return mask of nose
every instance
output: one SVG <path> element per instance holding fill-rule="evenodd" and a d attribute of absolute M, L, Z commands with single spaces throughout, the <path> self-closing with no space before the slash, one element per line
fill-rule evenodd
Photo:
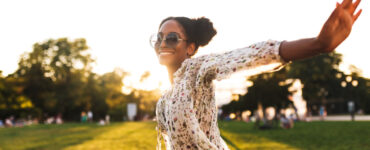
<path fill-rule="evenodd" d="M 160 48 L 165 48 L 166 46 L 165 40 L 161 40 L 160 43 Z"/>

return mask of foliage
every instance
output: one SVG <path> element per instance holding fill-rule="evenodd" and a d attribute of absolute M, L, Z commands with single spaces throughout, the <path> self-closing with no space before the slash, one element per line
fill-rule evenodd
<path fill-rule="evenodd" d="M 247 94 L 239 96 L 239 101 L 234 101 L 229 104 L 222 107 L 222 110 L 226 113 L 248 110 L 253 110 L 257 109 L 259 103 L 265 108 L 269 106 L 275 107 L 276 109 L 285 108 L 291 103 L 287 96 L 291 94 L 288 90 L 288 88 L 292 83 L 286 83 L 286 68 L 284 68 L 277 72 L 260 74 L 258 75 L 252 76 L 248 79 L 254 84 L 247 88 Z"/>
<path fill-rule="evenodd" d="M 227 113 L 232 112 L 242 111 L 247 109 L 252 110 L 256 109 L 258 103 L 261 103 L 263 107 L 269 106 L 273 106 L 278 109 L 282 107 L 286 107 L 289 102 L 287 98 L 290 94 L 287 89 L 290 85 L 285 83 L 290 79 L 299 79 L 303 84 L 303 97 L 307 102 L 309 108 L 312 105 L 329 105 L 338 104 L 337 108 L 332 110 L 328 109 L 329 113 L 341 113 L 346 112 L 347 102 L 351 100 L 355 101 L 356 109 L 361 109 L 368 113 L 370 112 L 370 91 L 370 80 L 365 78 L 361 77 L 361 71 L 357 68 L 353 66 L 350 69 L 353 74 L 347 75 L 339 70 L 339 65 L 342 61 L 341 54 L 335 53 L 328 53 L 307 59 L 296 61 L 288 65 L 283 69 L 278 72 L 262 74 L 250 77 L 249 80 L 253 82 L 253 86 L 249 87 L 246 94 L 240 96 L 240 101 L 234 101 L 227 105 L 223 106 L 223 110 Z M 351 79 L 351 81 L 347 81 L 347 77 Z"/>
<path fill-rule="evenodd" d="M 34 118 L 46 119 L 47 117 L 54 116 L 61 114 L 64 119 L 71 121 L 79 121 L 81 112 L 91 110 L 94 114 L 95 119 L 102 119 L 107 115 L 111 115 L 112 120 L 122 120 L 127 111 L 126 106 L 128 102 L 135 102 L 140 104 L 139 112 L 144 112 L 153 115 L 155 106 L 155 102 L 158 97 L 158 90 L 148 91 L 134 89 L 132 93 L 125 95 L 122 91 L 123 84 L 122 80 L 129 74 L 123 70 L 118 68 L 110 72 L 100 75 L 92 72 L 92 64 L 94 61 L 88 52 L 88 47 L 85 39 L 76 39 L 72 42 L 66 38 L 59 39 L 50 39 L 44 42 L 34 44 L 32 52 L 27 52 L 22 55 L 20 60 L 18 69 L 12 74 L 6 77 L 0 76 L 0 118 L 5 118 L 13 115 L 17 118 L 27 118 L 29 114 Z M 141 81 L 149 77 L 151 73 L 147 72 L 141 77 Z"/>
<path fill-rule="evenodd" d="M 341 54 L 335 53 L 327 53 L 329 54 L 324 54 L 314 57 L 295 62 L 290 65 L 289 73 L 289 77 L 293 78 L 300 79 L 304 86 L 302 90 L 303 90 L 303 98 L 309 101 L 311 100 L 329 98 L 337 98 L 342 96 L 340 94 L 342 90 L 341 83 L 341 79 L 338 79 L 339 76 L 344 77 L 344 73 L 339 70 L 339 65 L 341 61 Z"/>
<path fill-rule="evenodd" d="M 339 70 L 339 65 L 342 60 L 342 55 L 337 53 L 330 53 L 326 54 L 323 54 L 312 58 L 299 61 L 292 63 L 288 72 L 288 77 L 292 78 L 296 78 L 300 79 L 304 86 L 302 90 L 303 92 L 303 98 L 307 101 L 309 105 L 314 104 L 319 104 L 324 105 L 330 103 L 339 103 L 343 105 L 341 107 L 347 107 L 347 102 L 352 100 L 355 101 L 357 109 L 361 109 L 367 112 L 370 112 L 370 105 L 365 101 L 369 101 L 370 92 L 368 92 L 370 86 L 365 84 L 370 81 L 370 80 L 365 78 L 361 77 L 361 71 L 354 66 L 350 67 L 351 74 L 347 75 Z M 346 81 L 348 77 L 351 81 Z M 357 81 L 357 85 L 353 83 Z M 342 114 L 344 109 L 341 109 Z"/>

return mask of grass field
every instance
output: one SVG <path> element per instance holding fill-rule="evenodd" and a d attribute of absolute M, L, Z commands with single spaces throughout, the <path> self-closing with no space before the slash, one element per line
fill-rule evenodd
<path fill-rule="evenodd" d="M 60 125 L 37 125 L 20 128 L 0 128 L 0 150 L 15 150 L 19 149 L 36 150 L 51 150 L 55 149 L 72 150 L 145 150 L 155 150 L 156 140 L 155 122 L 126 122 L 124 123 L 114 123 L 108 126 L 99 126 L 95 124 L 86 124 L 72 123 Z M 259 130 L 253 129 L 253 124 L 241 122 L 219 122 L 222 136 L 229 146 L 229 148 L 234 150 L 253 149 L 332 149 L 340 150 L 341 149 L 370 149 L 370 122 L 311 122 L 307 123 L 303 122 L 296 123 L 295 128 L 288 130 L 279 129 L 265 130 Z"/>

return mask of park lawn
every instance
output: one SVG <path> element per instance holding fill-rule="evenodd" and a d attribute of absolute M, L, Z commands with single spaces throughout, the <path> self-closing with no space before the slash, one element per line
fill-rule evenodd
<path fill-rule="evenodd" d="M 294 128 L 287 130 L 282 129 L 260 130 L 253 129 L 253 124 L 248 124 L 241 122 L 220 122 L 219 125 L 221 129 L 221 133 L 225 141 L 228 141 L 229 148 L 237 150 L 240 149 L 295 149 L 320 150 L 318 149 L 327 150 L 370 150 L 370 121 L 365 122 L 299 122 L 295 124 Z"/>
<path fill-rule="evenodd" d="M 72 150 L 82 150 L 86 149 L 103 150 L 151 150 L 155 149 L 156 143 L 156 139 L 155 122 L 126 122 L 122 123 L 116 123 L 106 126 L 100 126 L 96 124 L 89 124 L 71 123 L 60 125 L 36 125 L 19 128 L 0 128 L 0 150 L 24 149 L 31 150 L 51 150 L 55 149 Z M 253 128 L 253 124 L 241 122 L 232 121 L 230 122 L 219 122 L 222 136 L 232 150 L 255 149 L 370 149 L 370 122 L 302 122 L 296 123 L 294 128 L 289 130 L 278 129 L 266 130 L 257 130 Z"/>

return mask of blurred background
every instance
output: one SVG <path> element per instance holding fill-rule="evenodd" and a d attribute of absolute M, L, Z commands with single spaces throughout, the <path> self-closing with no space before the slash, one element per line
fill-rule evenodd
<path fill-rule="evenodd" d="M 0 1 L 0 127 L 23 127 L 35 125 L 72 123 L 96 123 L 100 125 L 106 125 L 112 122 L 141 121 L 154 121 L 156 103 L 162 92 L 170 86 L 166 68 L 160 66 L 154 51 L 149 44 L 150 35 L 157 32 L 160 22 L 168 16 L 207 17 L 212 21 L 218 33 L 209 45 L 199 50 L 195 57 L 212 53 L 221 53 L 270 39 L 277 40 L 292 40 L 317 36 L 322 26 L 335 7 L 336 0 L 303 0 L 299 1 L 289 0 L 275 1 L 271 0 L 222 2 L 218 1 L 93 1 L 81 0 L 77 1 L 15 0 L 13 1 Z M 288 122 L 306 122 L 324 120 L 340 121 L 357 120 L 370 120 L 370 70 L 368 57 L 370 53 L 367 38 L 370 33 L 370 6 L 366 0 L 358 6 L 364 10 L 352 29 L 350 36 L 334 52 L 295 62 L 286 66 L 278 72 L 255 75 L 259 70 L 250 70 L 238 73 L 223 81 L 215 81 L 216 89 L 216 100 L 221 121 L 235 120 L 239 122 L 254 123 L 249 128 L 268 129 L 276 127 L 287 118 Z M 249 141 L 236 142 L 231 139 L 225 141 L 234 149 L 244 149 L 235 145 Z M 230 124 L 220 123 L 225 130 L 224 138 L 227 139 L 226 129 L 242 124 Z M 286 148 L 303 148 L 288 142 L 279 148 L 292 144 Z M 59 149 L 81 142 L 73 142 L 54 148 Z M 19 136 L 0 136 L 4 139 L 13 140 Z M 38 149 L 50 149 L 50 145 L 45 144 Z M 361 137 L 357 145 L 366 146 Z M 17 133 L 3 128 L 0 132 Z M 149 123 L 153 133 L 154 138 L 154 123 Z M 139 124 L 132 124 L 129 128 L 137 127 Z M 23 149 L 32 148 L 24 145 Z"/>

